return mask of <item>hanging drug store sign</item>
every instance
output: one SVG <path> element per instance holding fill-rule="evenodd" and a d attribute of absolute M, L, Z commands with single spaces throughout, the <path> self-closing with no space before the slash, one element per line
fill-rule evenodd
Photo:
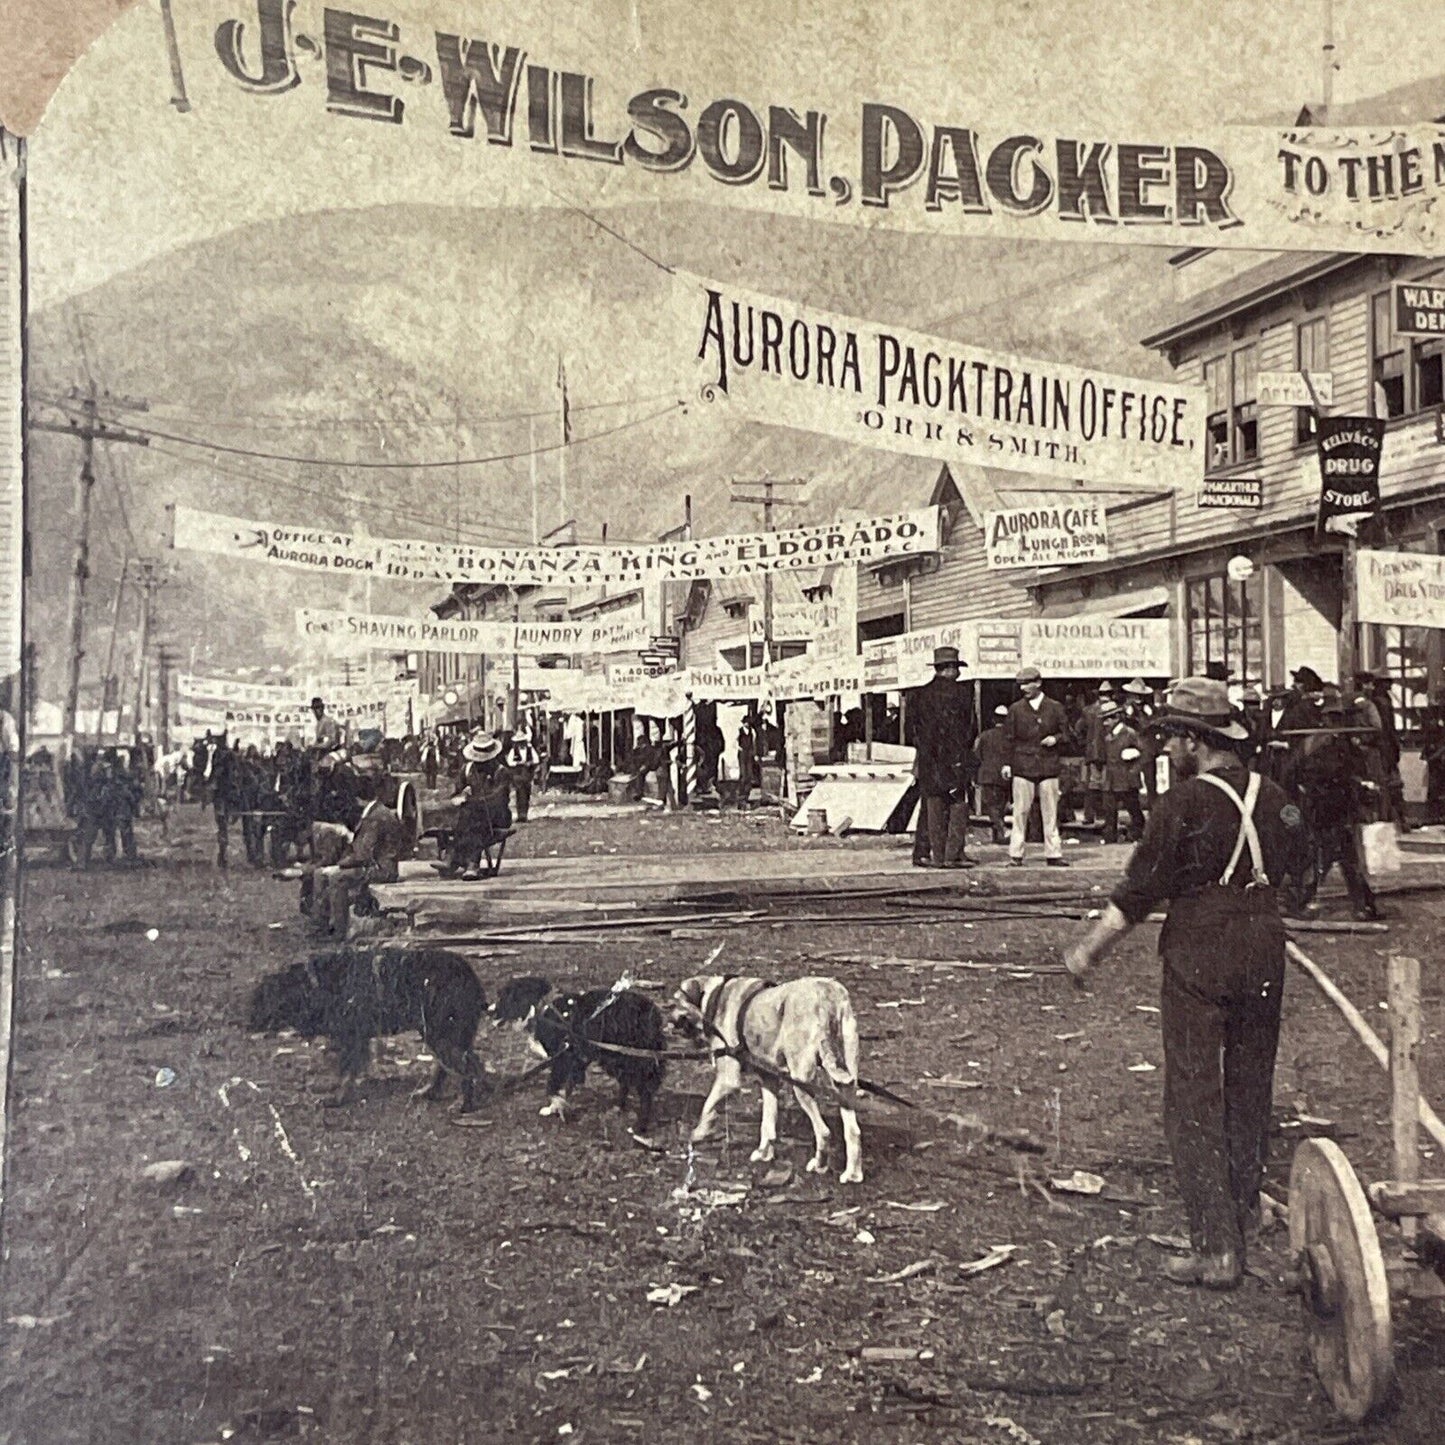
<path fill-rule="evenodd" d="M 1043 568 L 1108 560 L 1106 511 L 1101 502 L 1012 509 L 985 513 L 984 524 L 989 569 Z"/>
<path fill-rule="evenodd" d="M 1360 522 L 1378 512 L 1380 504 L 1380 461 L 1386 426 L 1384 418 L 1337 416 L 1317 419 L 1317 451 L 1321 472 L 1322 489 L 1316 531 L 1354 536 Z"/>

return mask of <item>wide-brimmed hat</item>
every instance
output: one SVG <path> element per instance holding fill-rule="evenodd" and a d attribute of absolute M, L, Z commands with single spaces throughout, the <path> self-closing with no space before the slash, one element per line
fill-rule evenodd
<path fill-rule="evenodd" d="M 311 698 L 309 706 L 313 710 L 318 707 L 322 707 L 324 710 L 324 701 L 320 696 Z"/>
<path fill-rule="evenodd" d="M 1000 705 L 994 709 L 994 716 L 1002 718 L 1007 718 L 1009 709 L 1006 706 Z"/>
<path fill-rule="evenodd" d="M 1291 671 L 1291 677 L 1295 684 L 1302 689 L 1314 691 L 1319 691 L 1323 689 L 1325 684 L 1317 672 L 1307 665 Z"/>
<path fill-rule="evenodd" d="M 1113 693 L 1114 689 L 1112 683 L 1106 679 L 1098 684 L 1096 691 L 1101 697 L 1107 696 Z"/>
<path fill-rule="evenodd" d="M 933 664 L 934 668 L 949 666 L 963 666 L 958 649 L 954 647 L 944 646 L 934 649 Z"/>
<path fill-rule="evenodd" d="M 1019 670 L 1016 676 L 1016 683 L 1021 684 L 1028 682 L 1042 682 L 1042 675 L 1038 668 L 1031 666 L 1025 666 Z"/>
<path fill-rule="evenodd" d="M 1101 720 L 1119 715 L 1122 711 L 1121 704 L 1106 696 L 1098 703 L 1098 715 Z"/>
<path fill-rule="evenodd" d="M 492 761 L 501 756 L 503 746 L 500 740 L 486 733 L 478 731 L 472 735 L 462 749 L 462 758 L 468 763 L 483 763 Z"/>
<path fill-rule="evenodd" d="M 1152 689 L 1140 677 L 1123 684 L 1122 692 L 1135 696 L 1152 697 Z"/>
<path fill-rule="evenodd" d="M 1182 730 L 1232 741 L 1248 740 L 1250 733 L 1235 717 L 1231 708 L 1225 683 L 1211 678 L 1191 677 L 1177 682 L 1169 692 L 1164 709 L 1153 724 L 1154 728 L 1164 730 Z"/>

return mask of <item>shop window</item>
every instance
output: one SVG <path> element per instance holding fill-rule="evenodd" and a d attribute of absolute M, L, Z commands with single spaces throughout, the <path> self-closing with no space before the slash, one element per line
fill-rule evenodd
<path fill-rule="evenodd" d="M 1328 372 L 1330 367 L 1328 317 L 1320 316 L 1300 323 L 1297 329 L 1296 350 L 1296 370 L 1312 375 Z M 1296 408 L 1296 445 L 1313 444 L 1316 434 L 1316 411 L 1309 407 Z"/>
<path fill-rule="evenodd" d="M 1419 733 L 1429 700 L 1430 629 L 1411 627 L 1381 626 L 1376 628 L 1375 665 L 1389 676 L 1391 697 L 1395 711 L 1397 729 L 1402 735 Z"/>
<path fill-rule="evenodd" d="M 1261 686 L 1264 678 L 1263 619 L 1263 574 L 1258 572 L 1244 583 L 1231 582 L 1221 575 L 1191 580 L 1186 585 L 1186 609 L 1189 675 L 1203 675 L 1210 663 L 1223 663 L 1232 679 Z"/>
<path fill-rule="evenodd" d="M 1393 417 L 1403 415 L 1407 409 L 1405 351 L 1404 343 L 1395 333 L 1391 292 L 1385 291 L 1374 295 L 1371 300 L 1371 338 L 1373 410 L 1376 417 Z"/>
<path fill-rule="evenodd" d="M 1214 470 L 1252 460 L 1258 456 L 1257 387 L 1257 358 L 1255 345 L 1249 344 L 1224 356 L 1208 359 L 1204 365 L 1204 380 L 1207 397 L 1208 468 Z"/>

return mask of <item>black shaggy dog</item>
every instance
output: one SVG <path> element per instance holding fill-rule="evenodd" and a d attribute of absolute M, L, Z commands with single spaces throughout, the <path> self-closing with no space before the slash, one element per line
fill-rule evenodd
<path fill-rule="evenodd" d="M 501 989 L 493 1012 L 497 1023 L 522 1023 L 552 1063 L 549 1081 L 550 1099 L 542 1114 L 562 1113 L 568 1092 L 583 1083 L 588 1065 L 595 1064 L 619 1084 L 619 1109 L 626 1109 L 632 1090 L 638 1095 L 637 1133 L 645 1134 L 650 1126 L 654 1101 L 665 1075 L 665 1060 L 617 1053 L 597 1045 L 610 1045 L 662 1053 L 666 1048 L 663 1013 L 652 999 L 632 990 L 591 990 L 578 994 L 553 994 L 548 980 L 537 976 L 513 979 Z"/>
<path fill-rule="evenodd" d="M 250 999 L 249 1027 L 254 1033 L 292 1029 L 305 1038 L 324 1037 L 335 1046 L 342 1085 L 339 1102 L 347 1102 L 369 1061 L 371 1039 L 416 1029 L 437 1061 L 436 1073 L 422 1097 L 440 1097 L 448 1071 L 460 1078 L 463 1113 L 471 1110 L 486 1079 L 472 1045 L 479 1022 L 487 1007 L 484 991 L 462 956 L 445 950 L 347 947 L 316 953 L 310 960 L 262 978 Z"/>

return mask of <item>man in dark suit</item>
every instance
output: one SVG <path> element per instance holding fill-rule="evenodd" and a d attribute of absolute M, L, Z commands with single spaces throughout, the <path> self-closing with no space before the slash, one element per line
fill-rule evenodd
<path fill-rule="evenodd" d="M 974 747 L 978 767 L 977 778 L 981 806 L 989 821 L 993 844 L 1003 844 L 1006 840 L 1004 821 L 1010 789 L 1005 779 L 1005 769 L 1010 762 L 1003 725 L 1008 713 L 1008 708 L 1000 706 L 994 709 L 995 724 L 980 734 Z"/>
<path fill-rule="evenodd" d="M 966 796 L 975 728 L 971 691 L 959 681 L 961 662 L 957 648 L 941 647 L 934 650 L 934 678 L 909 696 L 909 713 L 913 723 L 915 743 L 915 768 L 920 794 L 920 827 L 927 826 L 931 867 L 970 868 L 976 865 L 965 856 L 968 817 Z"/>
<path fill-rule="evenodd" d="M 351 906 L 364 899 L 370 884 L 397 882 L 399 877 L 399 864 L 405 841 L 404 829 L 398 814 L 376 799 L 374 780 L 368 776 L 360 776 L 357 782 L 358 792 L 365 800 L 361 816 L 349 846 L 337 864 L 321 869 L 322 921 L 338 938 L 346 938 Z"/>
<path fill-rule="evenodd" d="M 1035 796 L 1039 798 L 1045 845 L 1046 865 L 1066 868 L 1058 822 L 1060 791 L 1060 749 L 1068 730 L 1068 718 L 1061 704 L 1045 696 L 1039 669 L 1025 666 L 1015 678 L 1023 696 L 1010 707 L 1004 726 L 1010 761 L 1005 773 L 1012 783 L 1013 822 L 1009 848 L 1011 867 L 1023 865 L 1028 818 Z"/>

